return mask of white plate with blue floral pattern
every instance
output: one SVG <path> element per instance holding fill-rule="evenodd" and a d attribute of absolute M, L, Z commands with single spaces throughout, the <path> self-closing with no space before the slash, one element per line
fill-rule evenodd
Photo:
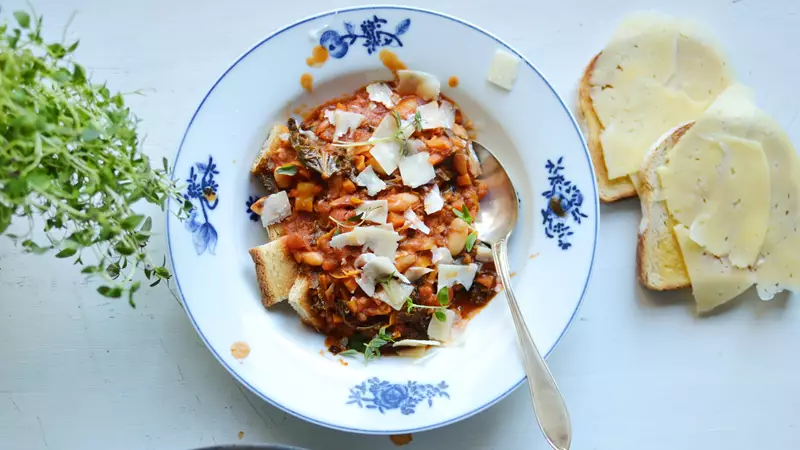
<path fill-rule="evenodd" d="M 593 172 L 584 141 L 570 112 L 544 77 L 527 60 L 494 35 L 461 20 L 439 13 L 406 7 L 378 6 L 347 9 L 315 15 L 279 30 L 246 52 L 224 73 L 201 102 L 186 131 L 175 162 L 175 177 L 186 181 L 186 197 L 195 205 L 191 219 L 185 222 L 168 219 L 168 239 L 175 280 L 189 317 L 209 349 L 240 383 L 271 404 L 308 421 L 336 429 L 361 433 L 388 434 L 417 432 L 453 423 L 490 407 L 523 383 L 524 373 L 510 314 L 502 293 L 468 323 L 456 344 L 432 350 L 419 360 L 389 356 L 367 364 L 351 358 L 346 366 L 325 350 L 324 337 L 304 326 L 289 310 L 264 310 L 248 249 L 267 242 L 267 233 L 247 208 L 263 191 L 248 171 L 272 123 L 286 120 L 291 110 L 299 105 L 317 105 L 375 80 L 393 78 L 378 58 L 381 50 L 390 49 L 411 69 L 432 73 L 444 81 L 455 75 L 460 83 L 453 89 L 443 82 L 443 93 L 454 99 L 476 126 L 479 140 L 498 153 L 520 194 L 520 218 L 510 245 L 513 282 L 535 341 L 545 355 L 553 349 L 574 317 L 588 283 L 596 246 L 599 207 Z M 517 79 L 509 93 L 486 80 L 492 58 L 498 48 L 520 57 Z M 320 68 L 310 68 L 305 61 L 317 44 L 326 47 L 331 57 Z M 239 341 L 247 344 L 251 351 L 245 359 L 234 358 L 230 347 Z M 301 88 L 300 77 L 310 72 L 315 84 L 311 95 Z M 565 214 L 556 215 L 549 205 L 554 197 Z"/>

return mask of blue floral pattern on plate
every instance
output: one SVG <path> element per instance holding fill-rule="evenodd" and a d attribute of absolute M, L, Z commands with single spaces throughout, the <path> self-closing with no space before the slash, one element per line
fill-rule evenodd
<path fill-rule="evenodd" d="M 193 244 L 198 255 L 202 254 L 206 251 L 213 255 L 217 244 L 218 235 L 216 230 L 209 220 L 209 212 L 214 210 L 219 204 L 217 193 L 219 186 L 213 177 L 220 173 L 211 155 L 206 163 L 197 163 L 190 168 L 189 176 L 186 180 L 188 185 L 183 197 L 191 202 L 193 206 L 185 223 L 186 229 L 192 233 Z"/>
<path fill-rule="evenodd" d="M 447 392 L 449 386 L 443 381 L 438 384 L 423 384 L 413 381 L 402 384 L 398 383 L 391 383 L 374 377 L 352 387 L 346 404 L 355 404 L 362 408 L 376 409 L 382 414 L 389 410 L 399 409 L 403 415 L 414 414 L 419 403 L 424 401 L 432 408 L 434 398 L 451 398 Z"/>
<path fill-rule="evenodd" d="M 402 47 L 403 43 L 399 37 L 408 31 L 411 22 L 408 18 L 397 24 L 393 33 L 384 29 L 388 21 L 373 14 L 373 17 L 365 20 L 360 24 L 360 34 L 351 22 L 344 21 L 345 33 L 341 34 L 334 30 L 327 30 L 321 34 L 319 44 L 327 49 L 331 57 L 339 59 L 343 57 L 348 53 L 350 46 L 354 45 L 359 39 L 363 39 L 362 46 L 367 49 L 368 54 L 372 54 L 378 47 Z"/>
<path fill-rule="evenodd" d="M 585 198 L 578 187 L 570 181 L 566 179 L 562 172 L 565 168 L 562 155 L 555 163 L 548 159 L 545 167 L 548 172 L 548 180 L 551 188 L 541 194 L 547 201 L 547 207 L 541 210 L 546 237 L 552 239 L 557 239 L 559 247 L 563 250 L 571 248 L 570 237 L 575 234 L 570 222 L 580 225 L 583 219 L 589 217 L 580 210 Z"/>
<path fill-rule="evenodd" d="M 245 212 L 249 215 L 249 220 L 256 222 L 259 221 L 260 217 L 259 215 L 251 210 L 251 206 L 259 199 L 259 197 L 251 195 L 245 203 L 247 208 Z"/>

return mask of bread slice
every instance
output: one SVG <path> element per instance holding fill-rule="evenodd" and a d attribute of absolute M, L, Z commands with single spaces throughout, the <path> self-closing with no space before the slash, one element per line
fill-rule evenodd
<path fill-rule="evenodd" d="M 269 169 L 267 167 L 268 156 L 275 151 L 281 146 L 281 142 L 280 135 L 290 132 L 285 125 L 277 124 L 272 127 L 260 149 L 259 154 L 254 161 L 251 169 L 251 173 L 256 176 L 269 173 Z"/>
<path fill-rule="evenodd" d="M 657 169 L 668 161 L 668 153 L 692 126 L 693 122 L 676 127 L 665 135 L 647 154 L 637 178 L 639 183 L 638 187 L 642 210 L 642 218 L 640 223 L 637 248 L 637 270 L 640 283 L 649 289 L 662 291 L 690 287 L 691 283 L 678 242 L 673 231 L 675 223 L 660 193 L 660 182 Z"/>
<path fill-rule="evenodd" d="M 297 278 L 290 291 L 289 296 L 289 303 L 298 315 L 302 322 L 318 330 L 324 325 L 318 317 L 314 314 L 312 309 L 311 280 L 309 276 L 302 275 Z"/>
<path fill-rule="evenodd" d="M 587 66 L 581 79 L 578 90 L 579 110 L 587 132 L 587 143 L 594 168 L 599 191 L 600 200 L 605 203 L 610 203 L 619 200 L 637 196 L 636 188 L 630 178 L 626 176 L 610 180 L 605 162 L 601 137 L 603 127 L 596 113 L 591 96 L 591 79 L 595 65 L 600 53 L 598 53 Z"/>
<path fill-rule="evenodd" d="M 249 252 L 254 263 L 263 305 L 268 307 L 290 298 L 290 290 L 298 278 L 299 272 L 299 265 L 294 259 L 286 247 L 286 238 L 279 238 L 266 244 L 250 249 Z"/>

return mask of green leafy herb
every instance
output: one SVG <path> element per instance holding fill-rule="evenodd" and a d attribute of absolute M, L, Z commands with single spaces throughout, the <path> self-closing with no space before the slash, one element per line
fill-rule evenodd
<path fill-rule="evenodd" d="M 136 128 L 137 119 L 125 105 L 122 95 L 88 79 L 84 68 L 71 59 L 79 43 L 47 43 L 42 36 L 42 18 L 19 10 L 13 14 L 18 25 L 0 24 L 0 180 L 0 234 L 4 234 L 14 219 L 22 219 L 30 225 L 24 235 L 6 235 L 20 243 L 25 251 L 36 253 L 55 251 L 58 258 L 74 258 L 75 264 L 83 264 L 85 255 L 94 256 L 92 265 L 85 266 L 80 273 L 102 277 L 107 282 L 96 290 L 103 296 L 120 299 L 125 293 L 133 306 L 133 294 L 141 285 L 132 279 L 140 271 L 157 283 L 172 276 L 164 265 L 154 266 L 146 253 L 152 219 L 134 212 L 132 207 L 140 200 L 165 208 L 168 198 L 176 199 L 182 207 L 177 213 L 183 218 L 191 207 L 172 180 L 165 160 L 161 169 L 152 168 L 148 157 L 142 154 Z M 34 219 L 41 219 L 47 243 L 35 243 L 32 238 Z"/>
<path fill-rule="evenodd" d="M 468 236 L 465 245 L 465 249 L 467 252 L 471 252 L 477 240 L 477 233 L 475 232 L 471 232 Z"/>
<path fill-rule="evenodd" d="M 297 174 L 297 169 L 296 165 L 292 164 L 287 164 L 277 168 L 276 173 L 289 176 L 293 176 Z"/>
<path fill-rule="evenodd" d="M 360 212 L 346 219 L 347 222 L 358 223 L 364 222 L 363 221 L 365 216 L 363 212 Z"/>
<path fill-rule="evenodd" d="M 421 116 L 418 110 L 414 116 L 414 120 L 403 126 L 401 115 L 396 111 L 392 111 L 391 113 L 396 123 L 397 131 L 390 136 L 382 138 L 371 139 L 359 142 L 334 142 L 332 146 L 345 148 L 352 147 L 357 147 L 367 145 L 373 145 L 378 143 L 396 140 L 401 144 L 401 156 L 405 156 L 408 151 L 408 138 L 405 134 L 406 130 L 410 127 L 418 131 L 422 131 Z"/>
<path fill-rule="evenodd" d="M 468 224 L 472 224 L 473 222 L 473 218 L 471 215 L 469 210 L 466 205 L 463 205 L 461 211 L 457 210 L 458 209 L 452 208 L 452 209 L 455 215 L 463 220 Z"/>
<path fill-rule="evenodd" d="M 435 310 L 434 317 L 442 322 L 446 321 L 446 316 L 445 312 L 449 303 L 449 289 L 446 287 L 442 287 L 437 294 L 437 299 L 440 305 L 441 306 L 431 306 L 415 304 L 411 298 L 407 297 L 405 301 L 406 310 L 409 314 L 413 312 L 413 309 L 430 309 Z"/>
<path fill-rule="evenodd" d="M 388 287 L 389 283 L 393 280 L 396 275 L 395 271 L 393 273 L 377 279 L 378 282 L 386 287 Z"/>
<path fill-rule="evenodd" d="M 368 362 L 381 356 L 380 347 L 394 341 L 391 336 L 386 334 L 387 325 L 380 328 L 378 334 L 369 342 L 364 345 L 364 354 L 365 362 Z"/>
<path fill-rule="evenodd" d="M 445 286 L 440 289 L 437 293 L 437 299 L 440 305 L 444 306 L 448 304 L 450 300 L 449 295 L 449 288 Z"/>
<path fill-rule="evenodd" d="M 338 353 L 337 355 L 340 356 L 354 356 L 360 354 L 359 352 L 353 349 L 349 349 Z"/>

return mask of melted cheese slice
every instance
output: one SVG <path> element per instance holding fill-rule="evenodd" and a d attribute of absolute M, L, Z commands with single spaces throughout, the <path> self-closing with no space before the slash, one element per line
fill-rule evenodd
<path fill-rule="evenodd" d="M 658 169 L 664 198 L 673 217 L 680 223 L 689 228 L 692 240 L 716 256 L 728 256 L 733 266 L 745 268 L 756 264 L 766 233 L 770 198 L 770 176 L 765 153 L 759 142 L 735 137 L 727 134 L 708 135 L 702 132 L 712 128 L 716 119 L 703 117 L 690 129 L 669 153 L 669 164 Z"/>
<path fill-rule="evenodd" d="M 759 297 L 765 300 L 786 289 L 800 293 L 800 159 L 788 136 L 775 121 L 755 106 L 748 89 L 735 84 L 723 93 L 696 122 L 670 152 L 668 165 L 658 169 L 668 209 L 693 245 L 701 251 L 701 259 L 684 240 L 681 244 L 685 260 L 695 292 L 700 292 L 705 302 L 712 298 L 720 299 L 742 290 L 744 275 L 739 268 L 749 266 L 748 274 L 756 284 Z M 690 268 L 691 255 L 686 252 L 693 252 L 695 265 L 700 261 L 718 268 L 719 273 L 734 278 L 735 283 L 719 287 L 720 281 L 709 281 L 709 269 Z M 700 279 L 705 285 L 696 286 L 693 272 L 702 274 Z M 722 257 L 713 259 L 712 253 Z M 716 292 L 710 298 L 707 292 Z"/>
<path fill-rule="evenodd" d="M 727 64 L 717 49 L 684 26 L 667 18 L 660 18 L 646 27 L 626 26 L 597 57 L 592 74 L 590 95 L 597 115 L 604 128 L 601 135 L 604 156 L 610 179 L 616 179 L 637 172 L 647 151 L 655 140 L 665 132 L 682 123 L 697 118 L 730 83 L 731 77 Z"/>
<path fill-rule="evenodd" d="M 677 238 L 691 282 L 698 312 L 707 312 L 725 303 L 739 295 L 752 286 L 755 280 L 754 274 L 746 269 L 739 269 L 707 252 L 690 238 L 689 231 L 685 226 L 679 224 L 674 227 L 674 233 Z"/>

